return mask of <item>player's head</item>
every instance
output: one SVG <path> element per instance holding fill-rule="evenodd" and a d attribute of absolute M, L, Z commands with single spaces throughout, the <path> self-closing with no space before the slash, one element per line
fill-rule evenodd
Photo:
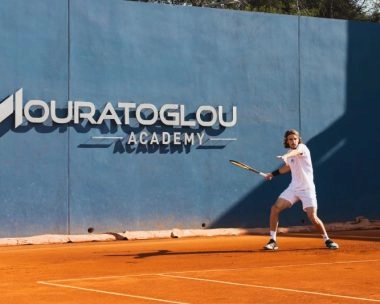
<path fill-rule="evenodd" d="M 284 139 L 283 143 L 285 148 L 289 148 L 296 149 L 299 143 L 303 143 L 302 139 L 298 131 L 294 129 L 289 129 L 291 130 L 287 130 L 284 135 Z"/>

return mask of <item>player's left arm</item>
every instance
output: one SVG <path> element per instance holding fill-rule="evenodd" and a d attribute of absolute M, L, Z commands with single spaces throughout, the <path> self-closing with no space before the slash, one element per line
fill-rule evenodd
<path fill-rule="evenodd" d="M 296 147 L 298 148 L 289 151 L 283 155 L 277 156 L 277 158 L 282 159 L 286 164 L 289 157 L 293 157 L 305 154 L 301 147 Z"/>

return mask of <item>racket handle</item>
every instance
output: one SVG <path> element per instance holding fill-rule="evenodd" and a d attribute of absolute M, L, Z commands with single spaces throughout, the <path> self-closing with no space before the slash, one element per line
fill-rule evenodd
<path fill-rule="evenodd" d="M 259 174 L 264 177 L 268 176 L 264 173 L 262 172 L 261 172 Z"/>

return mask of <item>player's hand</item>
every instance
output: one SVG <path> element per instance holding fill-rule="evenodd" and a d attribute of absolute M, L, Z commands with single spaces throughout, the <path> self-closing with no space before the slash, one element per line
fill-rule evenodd
<path fill-rule="evenodd" d="M 264 176 L 265 180 L 269 181 L 272 180 L 273 176 L 272 173 L 266 173 L 266 174 L 265 178 Z"/>

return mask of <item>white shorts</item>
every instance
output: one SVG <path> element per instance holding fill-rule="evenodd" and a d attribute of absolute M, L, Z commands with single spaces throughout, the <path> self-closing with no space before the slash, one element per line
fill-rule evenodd
<path fill-rule="evenodd" d="M 303 206 L 303 210 L 304 210 L 309 207 L 313 207 L 317 209 L 317 202 L 316 193 L 314 189 L 299 190 L 295 190 L 290 187 L 289 187 L 283 191 L 280 195 L 279 197 L 288 201 L 293 205 L 295 203 L 299 201 L 301 201 Z"/>

